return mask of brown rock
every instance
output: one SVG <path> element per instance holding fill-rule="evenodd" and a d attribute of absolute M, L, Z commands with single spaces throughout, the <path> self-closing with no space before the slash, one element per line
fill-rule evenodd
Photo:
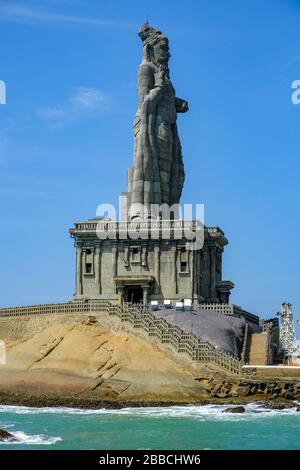
<path fill-rule="evenodd" d="M 248 386 L 241 386 L 237 387 L 236 391 L 238 394 L 238 396 L 244 397 L 249 395 L 250 393 L 250 387 Z"/>

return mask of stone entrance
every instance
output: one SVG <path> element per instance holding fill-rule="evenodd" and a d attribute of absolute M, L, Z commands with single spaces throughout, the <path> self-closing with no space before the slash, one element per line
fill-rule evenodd
<path fill-rule="evenodd" d="M 135 304 L 143 302 L 143 288 L 140 286 L 126 286 L 125 289 L 125 295 L 124 295 L 126 303 L 127 302 L 133 303 Z"/>

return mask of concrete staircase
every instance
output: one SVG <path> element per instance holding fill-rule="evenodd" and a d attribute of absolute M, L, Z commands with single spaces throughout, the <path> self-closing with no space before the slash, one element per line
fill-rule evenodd
<path fill-rule="evenodd" d="M 248 360 L 249 365 L 268 365 L 268 359 L 267 355 L 268 345 L 268 332 L 263 332 L 261 333 L 255 333 L 251 335 L 250 345 L 249 352 L 249 362 Z"/>

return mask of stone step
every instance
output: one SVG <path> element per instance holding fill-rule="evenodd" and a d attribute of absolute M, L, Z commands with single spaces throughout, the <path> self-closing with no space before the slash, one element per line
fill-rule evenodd
<path fill-rule="evenodd" d="M 268 361 L 267 354 L 267 350 L 268 334 L 265 332 L 261 333 L 256 333 L 252 334 L 250 345 L 249 358 L 249 364 L 252 365 L 267 365 Z"/>

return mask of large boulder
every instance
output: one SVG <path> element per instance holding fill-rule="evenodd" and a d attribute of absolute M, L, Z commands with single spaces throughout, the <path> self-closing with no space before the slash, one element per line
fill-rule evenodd
<path fill-rule="evenodd" d="M 156 317 L 163 318 L 172 325 L 177 326 L 187 333 L 192 333 L 201 341 L 207 341 L 213 345 L 218 350 L 229 353 L 239 358 L 242 350 L 245 328 L 245 319 L 235 317 L 228 315 L 223 315 L 211 310 L 209 311 L 200 309 L 187 312 L 178 312 L 173 309 L 161 309 L 152 312 Z"/>

